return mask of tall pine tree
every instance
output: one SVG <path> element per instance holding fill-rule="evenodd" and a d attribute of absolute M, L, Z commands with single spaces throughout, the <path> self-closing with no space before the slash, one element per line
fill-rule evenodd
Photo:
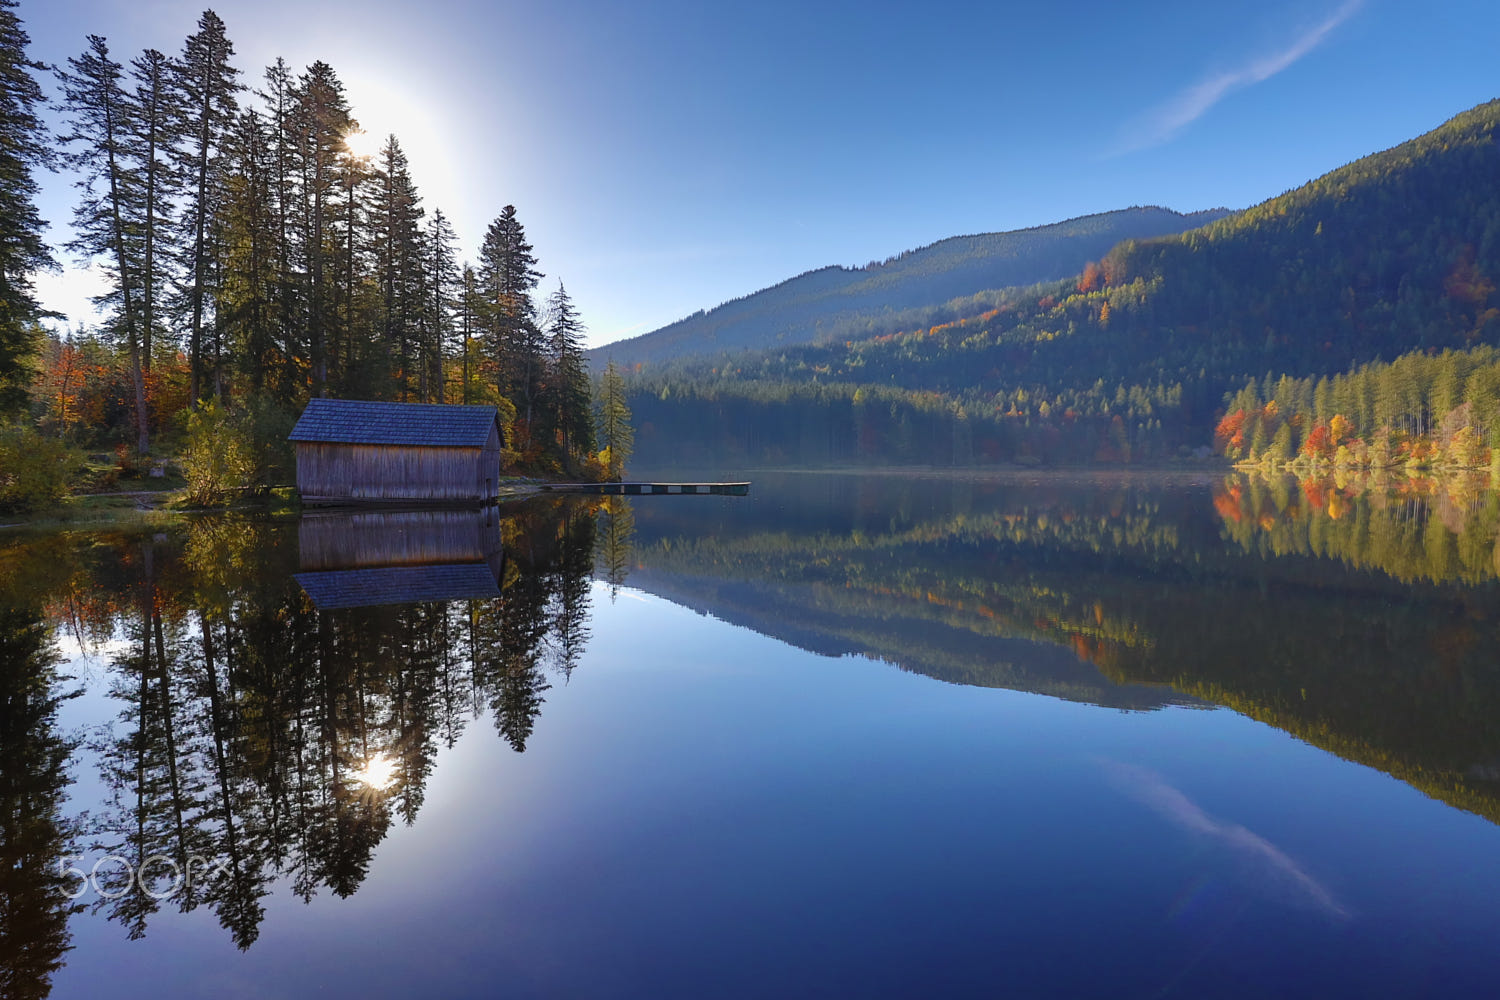
<path fill-rule="evenodd" d="M 536 269 L 537 260 L 513 205 L 507 205 L 488 228 L 481 249 L 478 277 L 486 302 L 485 326 L 490 349 L 498 368 L 498 391 L 511 399 L 528 428 L 520 444 L 523 451 L 529 443 L 529 426 L 543 364 L 541 338 L 530 293 L 542 276 Z"/>
<path fill-rule="evenodd" d="M 186 192 L 182 212 L 182 265 L 188 323 L 189 401 L 194 406 L 203 395 L 202 341 L 206 307 L 214 290 L 210 284 L 215 247 L 211 244 L 213 218 L 224 200 L 224 152 L 236 120 L 239 71 L 229 63 L 234 51 L 222 21 L 212 10 L 203 12 L 197 23 L 197 31 L 187 39 L 177 66 L 177 83 L 183 111 L 182 140 L 175 154 Z"/>
<path fill-rule="evenodd" d="M 448 353 L 448 342 L 452 335 L 452 318 L 455 287 L 460 279 L 456 247 L 457 236 L 451 223 L 441 209 L 435 209 L 426 231 L 426 274 L 424 283 L 425 307 L 423 311 L 423 352 L 426 389 L 424 397 L 439 403 L 446 402 L 445 363 Z"/>
<path fill-rule="evenodd" d="M 264 73 L 264 89 L 256 93 L 265 105 L 273 216 L 274 305 L 280 353 L 284 367 L 277 381 L 285 398 L 290 398 L 305 379 L 309 348 L 305 309 L 306 295 L 305 278 L 297 264 L 301 258 L 297 212 L 300 201 L 296 186 L 301 148 L 297 130 L 297 88 L 293 72 L 283 59 L 279 58 Z"/>
<path fill-rule="evenodd" d="M 155 336 L 162 327 L 165 288 L 172 277 L 170 245 L 174 203 L 180 182 L 171 157 L 181 129 L 182 113 L 174 83 L 174 65 L 160 52 L 151 48 L 131 62 L 132 76 L 136 83 L 134 97 L 126 103 L 132 135 L 126 151 L 135 161 L 140 181 L 140 205 L 133 221 L 141 236 L 141 359 L 144 370 L 151 370 Z"/>
<path fill-rule="evenodd" d="M 615 362 L 611 358 L 601 379 L 598 400 L 597 424 L 599 441 L 604 445 L 604 461 L 609 481 L 619 481 L 623 476 L 625 465 L 633 450 L 634 433 L 630 422 L 632 415 L 626 399 L 627 392 L 624 380 Z"/>
<path fill-rule="evenodd" d="M 336 394 L 363 397 L 384 396 L 387 386 L 388 354 L 369 344 L 369 288 L 371 242 L 369 231 L 371 210 L 363 191 L 376 178 L 370 157 L 357 151 L 350 141 L 359 128 L 352 119 L 336 169 L 338 203 L 330 230 L 331 240 L 337 248 L 337 274 L 329 296 L 337 303 L 329 329 L 333 344 L 332 355 L 340 361 L 332 376 Z"/>
<path fill-rule="evenodd" d="M 77 183 L 83 195 L 73 214 L 76 237 L 67 246 L 76 253 L 104 260 L 110 287 L 94 301 L 112 310 L 110 329 L 116 340 L 124 344 L 129 358 L 138 451 L 143 455 L 149 451 L 149 422 L 143 369 L 142 258 L 141 220 L 147 210 L 130 123 L 132 111 L 123 82 L 123 67 L 110 58 L 106 39 L 90 34 L 86 52 L 68 60 L 70 70 L 59 70 L 69 128 L 61 140 L 71 148 L 65 159 L 81 175 Z"/>
<path fill-rule="evenodd" d="M 287 381 L 288 359 L 282 353 L 287 347 L 278 335 L 277 308 L 278 281 L 275 182 L 275 165 L 268 128 L 259 115 L 250 110 L 241 115 L 227 146 L 235 167 L 225 182 L 218 227 L 223 233 L 217 241 L 224 278 L 216 293 L 216 320 L 222 325 L 237 369 L 253 395 L 270 389 L 278 399 L 291 400 L 295 387 Z"/>
<path fill-rule="evenodd" d="M 548 421 L 556 435 L 563 454 L 570 464 L 577 454 L 592 454 L 594 446 L 590 383 L 583 351 L 583 324 L 563 284 L 560 280 L 557 289 L 547 300 L 549 369 L 545 392 Z"/>
<path fill-rule="evenodd" d="M 420 315 L 425 305 L 423 236 L 421 221 L 424 213 L 404 153 L 394 135 L 389 136 L 380 153 L 377 180 L 379 188 L 371 218 L 380 300 L 380 342 L 390 365 L 391 382 L 396 400 L 426 399 L 426 368 L 420 347 Z"/>
<path fill-rule="evenodd" d="M 292 122 L 297 141 L 297 165 L 300 171 L 301 229 L 300 239 L 307 285 L 307 326 L 310 342 L 314 395 L 325 396 L 329 390 L 330 372 L 338 369 L 339 359 L 331 356 L 337 332 L 337 271 L 330 252 L 328 237 L 336 224 L 336 187 L 347 134 L 355 128 L 342 85 L 331 66 L 318 60 L 298 79 Z"/>
<path fill-rule="evenodd" d="M 0 417 L 16 412 L 25 404 L 27 383 L 25 363 L 33 348 L 33 326 L 41 310 L 34 296 L 31 274 L 55 264 L 43 236 L 45 225 L 34 206 L 37 184 L 32 171 L 52 163 L 45 130 L 35 111 L 46 99 L 32 72 L 45 68 L 25 55 L 29 39 L 15 13 L 16 0 L 0 0 Z"/>

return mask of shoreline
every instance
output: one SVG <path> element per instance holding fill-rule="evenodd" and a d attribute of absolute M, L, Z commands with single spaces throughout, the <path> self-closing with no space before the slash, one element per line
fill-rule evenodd
<path fill-rule="evenodd" d="M 68 498 L 60 505 L 39 510 L 0 515 L 0 532 L 19 533 L 32 530 L 47 531 L 139 526 L 158 524 L 163 525 L 182 519 L 211 514 L 240 514 L 268 517 L 300 516 L 305 509 L 293 487 L 276 487 L 265 499 L 243 500 L 220 506 L 194 507 L 174 507 L 170 505 L 178 495 L 178 490 L 150 490 L 79 494 Z M 500 485 L 491 507 L 543 495 L 538 481 L 518 479 L 513 483 Z M 321 510 L 378 509 L 350 506 L 315 508 Z"/>

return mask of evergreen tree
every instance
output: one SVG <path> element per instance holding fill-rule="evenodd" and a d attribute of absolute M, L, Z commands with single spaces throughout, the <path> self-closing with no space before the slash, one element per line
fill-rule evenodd
<path fill-rule="evenodd" d="M 0 179 L 0 316 L 0 417 L 16 412 L 25 404 L 27 383 L 25 361 L 34 351 L 34 323 L 40 311 L 34 296 L 31 274 L 56 265 L 42 236 L 45 226 L 34 204 L 38 186 L 32 172 L 38 167 L 51 166 L 52 157 L 46 142 L 46 131 L 35 111 L 46 99 L 32 72 L 46 69 L 42 64 L 27 59 L 26 50 L 30 40 L 15 12 L 16 0 L 0 0 Z"/>
<path fill-rule="evenodd" d="M 196 32 L 187 39 L 176 69 L 183 111 L 182 141 L 176 152 L 178 168 L 184 176 L 186 196 L 181 217 L 183 233 L 182 260 L 188 320 L 189 400 L 194 406 L 203 395 L 202 337 L 206 303 L 213 291 L 209 285 L 213 256 L 211 223 L 223 200 L 225 173 L 224 153 L 236 120 L 239 71 L 229 63 L 234 51 L 222 20 L 211 10 L 200 15 Z M 256 140 L 257 151 L 265 144 Z"/>
<path fill-rule="evenodd" d="M 341 160 L 346 151 L 345 138 L 355 127 L 342 85 L 332 67 L 318 60 L 297 80 L 291 122 L 297 142 L 296 153 L 300 179 L 300 240 L 307 286 L 307 321 L 314 395 L 328 395 L 331 372 L 337 371 L 340 359 L 330 356 L 336 348 L 337 304 L 336 269 L 332 264 L 328 237 L 336 227 L 336 188 Z"/>
<path fill-rule="evenodd" d="M 132 111 L 123 83 L 122 66 L 110 58 L 105 38 L 90 34 L 86 52 L 68 60 L 71 71 L 58 70 L 69 126 L 61 141 L 71 147 L 66 160 L 80 175 L 81 200 L 74 212 L 75 238 L 67 247 L 81 255 L 105 259 L 110 288 L 94 301 L 111 309 L 110 332 L 127 347 L 133 392 L 137 449 L 142 455 L 149 451 L 149 425 L 143 366 L 144 337 L 141 283 L 144 271 L 141 221 L 147 210 L 130 128 Z"/>
<path fill-rule="evenodd" d="M 371 229 L 376 251 L 376 274 L 380 297 L 380 343 L 389 361 L 392 382 L 397 400 L 426 399 L 426 363 L 421 348 L 420 315 L 425 306 L 423 236 L 421 222 L 424 212 L 404 154 L 396 137 L 391 134 L 382 148 L 377 176 L 379 190 L 371 216 Z"/>
<path fill-rule="evenodd" d="M 177 143 L 182 123 L 182 112 L 174 85 L 175 68 L 169 59 L 157 50 L 149 49 L 132 61 L 132 76 L 136 83 L 134 98 L 127 103 L 133 135 L 127 152 L 135 159 L 141 187 L 138 217 L 135 221 L 141 237 L 141 357 L 144 370 L 151 370 L 155 336 L 162 327 L 165 286 L 172 278 L 169 252 L 174 200 L 180 180 L 172 162 L 172 150 Z"/>
<path fill-rule="evenodd" d="M 278 58 L 264 73 L 264 89 L 257 95 L 265 105 L 272 194 L 276 324 L 279 331 L 279 347 L 284 367 L 278 382 L 284 397 L 289 397 L 302 383 L 309 351 L 305 306 L 306 298 L 305 280 L 296 263 L 301 255 L 297 214 L 300 199 L 296 184 L 300 171 L 299 163 L 301 146 L 297 133 L 297 90 L 295 77 L 283 59 Z"/>
<path fill-rule="evenodd" d="M 274 385 L 277 397 L 288 400 L 292 393 L 285 376 L 288 359 L 277 334 L 277 255 L 275 168 L 269 133 L 261 117 L 251 110 L 241 115 L 227 146 L 235 167 L 225 184 L 221 218 L 222 235 L 219 244 L 225 278 L 217 292 L 216 316 L 223 326 L 239 373 L 246 379 L 251 393 L 257 394 Z"/>
<path fill-rule="evenodd" d="M 459 322 L 462 345 L 460 371 L 462 380 L 459 402 L 467 405 L 483 398 L 478 385 L 485 380 L 482 374 L 488 360 L 493 365 L 484 349 L 485 318 L 488 314 L 487 303 L 474 267 L 466 263 L 462 267 Z"/>
<path fill-rule="evenodd" d="M 612 358 L 601 378 L 599 396 L 599 411 L 597 421 L 598 439 L 604 446 L 604 461 L 609 481 L 619 481 L 623 476 L 625 465 L 633 451 L 634 433 L 630 423 L 631 412 L 627 402 L 627 392 L 624 380 Z"/>
<path fill-rule="evenodd" d="M 441 209 L 435 209 L 426 232 L 425 307 L 423 311 L 423 356 L 424 400 L 447 402 L 445 380 L 445 359 L 448 354 L 448 342 L 452 334 L 453 293 L 459 279 L 459 269 L 456 250 L 457 236 L 451 223 Z"/>
<path fill-rule="evenodd" d="M 515 403 L 518 413 L 529 426 L 542 366 L 542 348 L 530 293 L 542 276 L 536 269 L 537 260 L 512 205 L 507 205 L 487 230 L 481 250 L 477 276 L 486 300 L 486 329 L 490 350 L 498 367 L 497 389 Z"/>
<path fill-rule="evenodd" d="M 338 204 L 334 210 L 336 217 L 330 224 L 331 242 L 337 246 L 338 263 L 328 298 L 337 304 L 329 323 L 331 353 L 342 365 L 331 375 L 339 393 L 365 397 L 386 396 L 389 388 L 389 350 L 370 343 L 369 289 L 365 286 L 370 274 L 372 244 L 371 229 L 372 208 L 361 196 L 362 188 L 377 178 L 369 157 L 351 148 L 346 134 L 336 169 Z M 350 121 L 351 133 L 358 129 L 357 123 Z"/>
<path fill-rule="evenodd" d="M 557 289 L 548 299 L 548 344 L 550 372 L 547 384 L 548 410 L 552 427 L 559 436 L 563 454 L 570 460 L 577 453 L 590 454 L 594 451 L 593 422 L 591 418 L 591 392 L 582 342 L 584 327 L 561 281 Z"/>

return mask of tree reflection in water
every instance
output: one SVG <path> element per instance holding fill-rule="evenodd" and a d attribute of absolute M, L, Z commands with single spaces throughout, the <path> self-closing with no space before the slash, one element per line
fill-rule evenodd
<path fill-rule="evenodd" d="M 70 883 L 58 865 L 58 859 L 75 852 L 77 830 L 62 812 L 67 788 L 72 782 L 65 768 L 73 746 L 58 733 L 57 711 L 67 684 L 58 673 L 50 626 L 44 623 L 37 607 L 14 604 L 0 591 L 0 996 L 20 999 L 47 996 L 51 976 L 63 963 L 63 956 L 70 949 L 69 915 L 79 909 L 69 898 Z"/>
<path fill-rule="evenodd" d="M 363 883 L 373 851 L 394 823 L 416 820 L 439 747 L 453 747 L 471 720 L 488 713 L 509 745 L 522 752 L 533 735 L 551 676 L 571 674 L 587 643 L 595 532 L 591 508 L 551 503 L 507 513 L 367 514 L 342 524 L 360 543 L 342 555 L 323 544 L 342 527 L 326 518 L 300 563 L 297 526 L 223 518 L 198 520 L 182 535 L 60 536 L 0 550 L 6 584 L 0 622 L 0 830 L 0 995 L 43 997 L 69 943 L 68 917 L 86 902 L 139 938 L 159 909 L 210 907 L 240 949 L 256 941 L 272 883 L 285 878 L 303 900 L 324 889 L 346 897 Z M 59 629 L 85 643 L 105 643 L 113 652 L 105 672 L 117 714 L 83 749 L 96 761 L 109 793 L 81 830 L 63 814 L 73 744 L 60 733 L 56 715 L 68 683 L 57 669 Z M 63 876 L 57 860 L 72 855 L 120 858 L 96 869 L 99 890 L 69 901 L 79 882 Z M 388 573 L 386 589 L 372 591 L 359 580 L 365 572 Z M 492 596 L 474 597 L 476 567 Z M 448 562 L 421 564 L 424 548 Z M 317 602 L 343 586 L 345 601 Z M 305 590 L 303 568 L 322 583 Z"/>
<path fill-rule="evenodd" d="M 646 590 L 822 654 L 863 654 L 956 683 L 1005 687 L 1142 711 L 1185 702 L 1222 704 L 1405 781 L 1452 805 L 1500 822 L 1500 675 L 1494 670 L 1499 503 L 1491 493 L 1383 491 L 1375 483 L 1215 480 L 1174 491 L 1149 482 L 1079 480 L 1018 484 L 825 477 L 780 484 L 773 503 L 600 501 L 523 506 L 500 517 L 451 513 L 320 515 L 295 525 L 207 517 L 180 534 L 58 535 L 0 546 L 0 834 L 0 993 L 41 997 L 69 947 L 68 915 L 87 903 L 138 937 L 162 908 L 209 909 L 241 949 L 255 942 L 272 885 L 286 883 L 300 898 L 356 892 L 391 824 L 415 822 L 438 754 L 483 715 L 516 752 L 532 744 L 549 687 L 569 679 L 589 642 L 590 579 Z M 71 683 L 59 668 L 58 638 L 106 647 L 112 726 L 76 747 L 57 720 Z M 103 891 L 71 901 L 56 859 L 76 854 L 123 859 L 99 871 Z M 64 807 L 73 768 L 98 768 L 110 793 L 102 808 Z"/>

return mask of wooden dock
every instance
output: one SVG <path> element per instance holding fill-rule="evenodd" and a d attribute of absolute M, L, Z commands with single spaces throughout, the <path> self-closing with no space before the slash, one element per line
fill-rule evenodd
<path fill-rule="evenodd" d="M 538 488 L 543 492 L 618 495 L 674 495 L 695 494 L 745 496 L 749 493 L 751 482 L 688 483 L 635 482 L 606 482 L 602 483 L 538 483 Z"/>

